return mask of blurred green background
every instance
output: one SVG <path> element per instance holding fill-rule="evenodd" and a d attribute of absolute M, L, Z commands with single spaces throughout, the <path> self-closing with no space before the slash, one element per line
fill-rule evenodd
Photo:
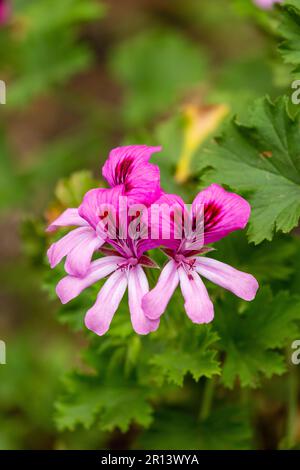
<path fill-rule="evenodd" d="M 101 168 L 110 148 L 125 143 L 163 144 L 164 152 L 157 158 L 162 170 L 162 181 L 166 188 L 190 198 L 198 187 L 197 160 L 191 157 L 211 132 L 215 134 L 227 111 L 245 116 L 248 103 L 265 94 L 275 96 L 289 85 L 289 68 L 279 61 L 272 22 L 248 0 L 11 0 L 8 22 L 0 27 L 0 78 L 7 82 L 7 105 L 0 105 L 0 206 L 1 210 L 0 269 L 1 298 L 0 337 L 7 344 L 7 364 L 0 367 L 0 449 L 21 449 L 126 448 L 135 446 L 136 426 L 123 434 L 118 430 L 105 432 L 97 427 L 87 430 L 79 426 L 74 432 L 57 430 L 54 420 L 54 404 L 60 391 L 62 377 L 73 367 L 82 365 L 81 351 L 88 343 L 79 319 L 70 321 L 67 308 L 57 313 L 60 305 L 53 293 L 50 299 L 47 278 L 60 275 L 48 272 L 44 255 L 49 241 L 44 233 L 45 224 L 66 207 L 77 205 L 86 189 L 101 184 Z M 283 425 L 284 409 L 275 392 L 279 390 L 275 381 L 272 405 L 260 394 L 260 412 L 253 426 L 257 448 L 276 447 Z M 161 418 L 139 442 L 138 446 L 156 446 L 156 425 L 163 436 L 165 422 L 179 422 L 182 433 L 174 439 L 166 431 L 161 446 L 186 447 L 185 427 L 193 426 L 178 414 Z M 235 438 L 248 439 L 248 432 L 236 422 Z M 202 445 L 207 448 L 219 446 L 211 440 Z M 226 428 L 221 433 L 226 449 Z M 75 333 L 69 326 L 77 321 Z M 185 388 L 179 392 L 184 400 Z"/>

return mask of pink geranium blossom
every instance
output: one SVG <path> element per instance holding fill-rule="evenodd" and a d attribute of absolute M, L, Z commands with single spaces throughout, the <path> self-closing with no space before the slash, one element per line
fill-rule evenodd
<path fill-rule="evenodd" d="M 102 336 L 107 330 L 127 288 L 131 320 L 134 330 L 140 334 L 148 334 L 158 328 L 160 318 L 179 283 L 185 300 L 185 310 L 194 323 L 208 323 L 213 319 L 214 309 L 200 275 L 229 290 L 245 300 L 253 300 L 259 285 L 253 276 L 239 271 L 219 261 L 202 256 L 211 250 L 207 245 L 216 242 L 234 231 L 246 227 L 250 213 L 250 207 L 246 200 L 214 184 L 198 194 L 189 212 L 180 196 L 165 194 L 160 187 L 159 169 L 148 162 L 151 154 L 160 148 L 143 146 L 129 146 L 113 150 L 104 166 L 103 174 L 112 187 L 93 189 L 87 192 L 79 208 L 68 209 L 47 228 L 50 232 L 64 226 L 77 227 L 49 247 L 48 256 L 52 268 L 66 256 L 65 269 L 68 275 L 58 283 L 56 291 L 62 303 L 66 303 L 78 296 L 81 291 L 102 279 L 109 276 L 100 290 L 95 305 L 86 313 L 85 322 L 87 328 Z M 144 253 L 161 245 L 170 260 L 163 269 L 155 288 L 150 292 L 147 278 L 143 268 L 159 267 Z M 101 251 L 104 256 L 92 261 L 93 253 Z"/>
<path fill-rule="evenodd" d="M 281 0 L 254 0 L 254 3 L 258 6 L 263 9 L 271 9 L 274 4 L 277 3 L 281 3 Z"/>
<path fill-rule="evenodd" d="M 113 317 L 128 287 L 129 307 L 133 329 L 139 334 L 146 334 L 157 329 L 160 320 L 150 320 L 144 314 L 141 303 L 143 297 L 149 290 L 148 280 L 142 267 L 158 267 L 151 259 L 144 255 L 145 251 L 154 246 L 150 240 L 140 238 L 136 240 L 129 237 L 125 239 L 118 238 L 118 226 L 115 240 L 106 239 L 113 248 L 103 250 L 108 255 L 92 262 L 89 269 L 84 277 L 67 276 L 58 283 L 56 291 L 62 303 L 66 303 L 80 294 L 81 291 L 103 278 L 109 276 L 99 293 L 95 304 L 86 314 L 85 321 L 86 327 L 99 335 L 103 335 L 108 330 Z M 84 211 L 86 205 L 89 212 L 95 201 L 94 194 L 90 195 L 85 198 L 80 211 Z"/>
<path fill-rule="evenodd" d="M 68 209 L 48 227 L 48 232 L 64 226 L 74 226 L 78 227 L 50 246 L 47 255 L 52 269 L 66 256 L 65 270 L 71 275 L 84 276 L 87 272 L 94 252 L 104 244 L 106 238 L 99 235 L 97 228 L 99 221 L 99 214 L 96 208 L 106 203 L 117 207 L 120 196 L 127 196 L 129 205 L 139 201 L 149 206 L 161 194 L 160 185 L 160 175 L 158 167 L 149 163 L 152 153 L 159 151 L 161 147 L 151 147 L 144 145 L 135 145 L 116 148 L 112 150 L 103 168 L 103 175 L 113 188 L 106 189 L 102 188 L 89 191 L 85 198 L 86 203 L 78 210 L 77 208 Z"/>
<path fill-rule="evenodd" d="M 255 297 L 258 286 L 256 279 L 251 275 L 237 270 L 217 260 L 199 255 L 203 254 L 210 250 L 202 244 L 212 243 L 219 240 L 235 230 L 244 228 L 248 221 L 250 214 L 250 207 L 247 201 L 235 194 L 226 191 L 218 185 L 214 184 L 198 194 L 193 203 L 190 217 L 194 217 L 197 211 L 197 207 L 204 207 L 204 233 L 201 240 L 200 234 L 196 232 L 194 242 L 185 238 L 178 240 L 173 240 L 170 244 L 171 248 L 164 250 L 170 259 L 162 271 L 156 286 L 152 291 L 146 294 L 142 301 L 142 306 L 147 317 L 152 320 L 158 320 L 165 310 L 172 295 L 179 283 L 185 302 L 185 309 L 187 314 L 192 321 L 199 324 L 212 321 L 214 314 L 214 309 L 205 286 L 200 276 L 202 276 L 232 292 L 244 300 L 250 301 Z M 179 210 L 183 210 L 183 203 L 178 205 L 178 196 L 175 201 Z M 168 246 L 167 239 L 164 244 Z"/>

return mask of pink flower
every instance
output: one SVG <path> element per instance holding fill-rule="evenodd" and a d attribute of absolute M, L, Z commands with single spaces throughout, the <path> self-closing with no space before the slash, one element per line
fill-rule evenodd
<path fill-rule="evenodd" d="M 56 242 L 51 245 L 47 252 L 48 259 L 52 269 L 66 256 L 65 268 L 68 273 L 80 276 L 85 275 L 88 270 L 94 251 L 98 249 L 104 244 L 105 240 L 99 238 L 94 228 L 84 219 L 79 214 L 77 208 L 70 208 L 65 211 L 48 227 L 47 231 L 51 232 L 61 227 L 74 226 L 78 227 L 73 230 Z"/>
<path fill-rule="evenodd" d="M 6 23 L 8 19 L 10 11 L 9 5 L 7 0 L 0 0 L 0 26 Z"/>
<path fill-rule="evenodd" d="M 146 317 L 142 309 L 141 302 L 143 297 L 149 290 L 148 280 L 143 269 L 144 266 L 152 268 L 157 267 L 155 263 L 149 258 L 143 254 L 148 245 L 141 240 L 136 242 L 131 239 L 127 240 L 115 240 L 114 245 L 118 251 L 112 250 L 106 251 L 109 255 L 92 262 L 88 271 L 85 277 L 66 276 L 58 284 L 56 290 L 58 296 L 63 304 L 78 296 L 83 290 L 103 278 L 109 275 L 109 277 L 99 292 L 96 302 L 91 309 L 89 309 L 85 317 L 85 323 L 87 328 L 99 335 L 105 334 L 108 330 L 113 317 L 118 308 L 128 286 L 128 297 L 132 326 L 137 333 L 143 335 L 156 330 L 159 324 L 159 319 L 151 320 Z"/>
<path fill-rule="evenodd" d="M 142 221 L 143 214 L 128 216 L 128 206 L 124 207 L 124 214 L 121 209 L 119 200 L 124 190 L 118 186 L 111 189 L 95 189 L 87 192 L 79 209 L 69 209 L 47 229 L 51 231 L 69 221 L 69 225 L 83 225 L 83 228 L 75 229 L 56 243 L 50 247 L 48 254 L 50 260 L 55 264 L 67 254 L 66 270 L 69 275 L 62 279 L 57 285 L 56 292 L 62 303 L 66 303 L 78 296 L 82 290 L 90 286 L 104 277 L 109 276 L 99 293 L 95 304 L 87 313 L 85 319 L 86 327 L 101 336 L 108 330 L 113 317 L 128 287 L 129 306 L 133 328 L 138 334 L 146 334 L 157 329 L 160 320 L 150 320 L 145 316 L 141 306 L 142 297 L 150 290 L 143 267 L 154 268 L 158 267 L 151 259 L 144 255 L 146 251 L 158 245 L 159 241 L 149 239 L 143 232 L 144 228 L 149 228 Z M 106 256 L 91 262 L 92 253 L 101 247 Z M 134 232 L 135 237 L 129 235 L 131 227 L 130 223 L 136 220 L 140 221 L 138 225 L 141 229 Z M 108 229 L 106 222 L 112 220 L 113 235 Z M 102 247 L 106 241 L 112 248 Z M 84 234 L 80 232 L 76 235 L 79 230 L 84 230 Z M 138 204 L 137 209 L 142 207 L 147 208 Z"/>
<path fill-rule="evenodd" d="M 210 250 L 202 245 L 218 241 L 233 231 L 244 228 L 248 221 L 250 214 L 250 207 L 247 201 L 235 194 L 226 191 L 218 185 L 214 184 L 198 194 L 193 203 L 190 217 L 195 218 L 199 207 L 204 208 L 204 234 L 202 229 L 195 231 L 194 240 L 184 238 L 180 240 L 165 241 L 165 245 L 170 247 L 165 250 L 170 259 L 162 271 L 156 286 L 153 290 L 145 295 L 142 301 L 142 307 L 147 317 L 152 320 L 158 320 L 165 310 L 172 295 L 179 283 L 185 302 L 185 309 L 187 314 L 192 321 L 199 324 L 211 322 L 214 316 L 214 308 L 200 275 L 232 292 L 240 298 L 249 301 L 255 297 L 258 287 L 258 283 L 252 275 L 238 271 L 232 267 L 214 259 L 198 256 Z M 176 198 L 177 209 L 183 211 L 183 203 L 178 205 L 178 196 Z M 194 226 L 193 219 L 190 226 Z"/>
<path fill-rule="evenodd" d="M 275 3 L 281 3 L 281 0 L 253 0 L 256 5 L 263 9 L 271 9 Z"/>
<path fill-rule="evenodd" d="M 151 147 L 144 145 L 134 145 L 132 146 L 119 147 L 114 149 L 110 152 L 109 157 L 105 163 L 102 172 L 103 176 L 112 187 L 118 186 L 122 188 L 123 194 L 126 194 L 131 201 L 148 205 L 155 201 L 159 197 L 161 192 L 160 185 L 160 172 L 157 166 L 149 163 L 152 154 L 161 150 L 161 147 Z"/>
<path fill-rule="evenodd" d="M 233 231 L 244 228 L 250 216 L 250 206 L 243 198 L 214 184 L 198 194 L 189 212 L 180 197 L 163 193 L 160 187 L 159 168 L 149 163 L 150 156 L 159 147 L 129 146 L 112 150 L 103 169 L 103 175 L 112 187 L 108 189 L 98 188 L 87 192 L 79 208 L 68 209 L 47 228 L 50 232 L 64 226 L 73 226 L 77 227 L 49 247 L 48 256 L 52 269 L 66 256 L 65 270 L 69 274 L 58 283 L 56 291 L 62 303 L 66 303 L 78 296 L 83 290 L 98 281 L 109 276 L 100 290 L 95 305 L 86 313 L 85 326 L 100 336 L 107 331 L 127 288 L 131 320 L 134 330 L 140 334 L 148 334 L 158 328 L 160 318 L 179 283 L 185 300 L 185 310 L 194 323 L 208 323 L 214 318 L 213 306 L 200 275 L 224 287 L 245 300 L 252 300 L 258 288 L 257 282 L 251 274 L 242 273 L 227 265 L 216 260 L 201 256 L 211 250 L 204 245 L 218 241 Z M 162 271 L 156 286 L 150 293 L 144 269 L 158 267 L 144 252 L 162 245 L 170 260 Z M 93 254 L 100 249 L 105 256 L 92 261 Z"/>
<path fill-rule="evenodd" d="M 97 229 L 99 222 L 99 209 L 105 204 L 118 208 L 120 196 L 127 196 L 129 205 L 138 202 L 149 205 L 161 194 L 160 183 L 160 173 L 158 167 L 149 163 L 149 159 L 154 152 L 159 151 L 161 147 L 149 147 L 145 145 L 136 145 L 116 148 L 112 150 L 103 168 L 103 175 L 113 188 L 106 189 L 94 189 L 87 193 L 82 204 L 79 209 L 74 208 L 66 210 L 59 218 L 50 225 L 47 231 L 52 231 L 59 227 L 66 226 L 79 226 L 57 242 L 51 245 L 47 253 L 51 268 L 53 268 L 66 256 L 65 270 L 71 275 L 84 276 L 87 272 L 94 252 L 104 244 L 106 237 L 101 235 Z"/>

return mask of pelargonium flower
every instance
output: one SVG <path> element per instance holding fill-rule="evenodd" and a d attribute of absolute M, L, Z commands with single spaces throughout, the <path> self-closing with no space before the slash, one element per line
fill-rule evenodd
<path fill-rule="evenodd" d="M 271 9 L 275 3 L 281 3 L 281 0 L 254 0 L 254 3 L 258 6 L 263 9 Z"/>
<path fill-rule="evenodd" d="M 143 146 L 129 146 L 113 150 L 104 166 L 103 174 L 112 187 L 107 189 L 100 188 L 87 191 L 79 208 L 68 209 L 48 227 L 48 232 L 64 226 L 73 226 L 77 227 L 49 247 L 48 256 L 51 266 L 55 266 L 66 256 L 65 268 L 68 275 L 58 283 L 56 291 L 63 304 L 78 296 L 82 290 L 109 275 L 99 293 L 95 305 L 86 313 L 85 322 L 87 328 L 102 336 L 107 330 L 128 286 L 129 307 L 133 329 L 140 334 L 146 334 L 157 329 L 160 317 L 179 283 L 185 300 L 185 310 L 194 323 L 207 323 L 214 317 L 213 306 L 200 276 L 205 277 L 229 290 L 245 300 L 253 300 L 259 285 L 252 275 L 239 271 L 219 261 L 202 256 L 210 250 L 208 244 L 216 242 L 233 231 L 244 228 L 248 221 L 251 207 L 243 198 L 214 184 L 198 194 L 189 213 L 180 196 L 163 193 L 159 185 L 159 169 L 148 162 L 151 154 L 160 148 Z M 150 292 L 144 268 L 159 267 L 144 253 L 161 245 L 170 260 L 164 268 L 154 289 Z M 104 256 L 91 262 L 93 254 L 100 249 Z"/>
<path fill-rule="evenodd" d="M 141 301 L 143 297 L 149 290 L 148 280 L 142 267 L 154 268 L 158 267 L 150 258 L 144 255 L 145 251 L 154 246 L 151 240 L 139 238 L 135 240 L 129 236 L 125 238 L 119 238 L 118 230 L 122 228 L 117 227 L 116 237 L 112 240 L 106 239 L 113 248 L 103 250 L 106 256 L 93 261 L 84 277 L 78 277 L 70 275 L 62 279 L 57 285 L 56 292 L 62 303 L 66 303 L 77 296 L 86 288 L 103 278 L 109 276 L 99 293 L 95 304 L 86 314 L 85 321 L 86 327 L 99 335 L 103 335 L 108 330 L 113 317 L 128 287 L 129 307 L 133 329 L 139 334 L 146 334 L 157 329 L 160 319 L 151 320 L 146 317 L 142 309 Z M 94 203 L 100 201 L 93 193 L 86 196 L 81 207 L 82 212 L 86 209 L 89 214 L 92 208 L 97 209 Z"/>
<path fill-rule="evenodd" d="M 204 244 L 216 242 L 233 231 L 245 228 L 250 215 L 250 206 L 246 200 L 236 194 L 228 192 L 216 184 L 214 184 L 198 194 L 192 205 L 191 218 L 195 217 L 199 206 L 204 209 L 204 233 L 195 233 L 195 241 L 185 238 L 178 240 L 173 239 L 170 243 L 170 248 L 164 249 L 170 260 L 162 271 L 155 288 L 145 295 L 142 301 L 142 307 L 147 317 L 152 320 L 158 320 L 165 310 L 176 288 L 179 283 L 185 302 L 185 309 L 187 314 L 192 321 L 199 324 L 212 321 L 214 314 L 214 308 L 201 277 L 202 276 L 232 292 L 240 298 L 249 301 L 255 297 L 258 286 L 256 279 L 251 275 L 237 270 L 233 267 L 211 258 L 200 256 L 210 250 Z M 178 197 L 174 200 L 177 210 L 183 210 L 183 203 L 178 205 Z M 195 220 L 190 220 L 192 227 Z M 169 242 L 165 240 L 166 248 Z"/>
<path fill-rule="evenodd" d="M 97 250 L 105 243 L 106 237 L 101 237 L 97 231 L 97 226 L 99 222 L 99 214 L 95 209 L 96 205 L 108 203 L 117 207 L 120 196 L 128 197 L 128 203 L 141 202 L 149 206 L 161 194 L 159 168 L 149 163 L 149 159 L 154 152 L 159 151 L 161 147 L 151 147 L 144 145 L 136 145 L 115 148 L 111 151 L 103 169 L 103 175 L 113 188 L 91 190 L 87 195 L 86 199 L 87 203 L 82 205 L 80 209 L 74 208 L 68 209 L 48 227 L 48 231 L 53 231 L 60 227 L 69 226 L 74 226 L 78 227 L 50 246 L 47 254 L 52 269 L 66 256 L 65 270 L 70 274 L 83 276 L 87 273 L 93 254 Z"/>

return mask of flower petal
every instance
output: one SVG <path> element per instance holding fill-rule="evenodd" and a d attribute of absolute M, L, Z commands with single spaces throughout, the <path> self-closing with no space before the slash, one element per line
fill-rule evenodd
<path fill-rule="evenodd" d="M 183 215 L 185 211 L 185 205 L 183 200 L 178 196 L 174 194 L 169 194 L 163 193 L 151 207 L 149 211 L 148 224 L 149 227 L 150 241 L 153 245 L 149 249 L 162 245 L 167 247 L 173 250 L 177 250 L 181 243 L 183 232 Z"/>
<path fill-rule="evenodd" d="M 47 232 L 52 232 L 56 230 L 57 228 L 71 226 L 88 226 L 88 223 L 83 218 L 79 216 L 78 209 L 76 208 L 70 208 L 65 210 L 62 214 L 49 225 L 47 229 Z"/>
<path fill-rule="evenodd" d="M 52 244 L 48 250 L 47 254 L 51 268 L 53 268 L 69 253 L 80 244 L 86 242 L 88 243 L 91 239 L 95 237 L 95 231 L 90 227 L 81 227 L 73 230 L 56 242 Z"/>
<path fill-rule="evenodd" d="M 104 284 L 99 293 L 96 302 L 93 307 L 89 309 L 85 317 L 85 323 L 86 327 L 100 336 L 106 333 L 108 330 L 113 317 L 124 295 L 127 285 L 127 274 L 119 269 L 113 273 Z"/>
<path fill-rule="evenodd" d="M 160 175 L 159 168 L 155 165 L 149 163 L 149 160 L 153 153 L 161 150 L 161 147 L 152 147 L 144 145 L 134 145 L 115 148 L 110 153 L 108 158 L 103 167 L 102 173 L 104 177 L 112 187 L 123 185 L 125 194 L 129 196 L 133 202 L 137 202 L 146 204 L 150 204 L 160 195 Z"/>
<path fill-rule="evenodd" d="M 147 334 L 157 329 L 159 325 L 159 320 L 152 321 L 146 317 L 142 308 L 142 299 L 145 294 L 149 291 L 149 287 L 147 278 L 141 266 L 137 266 L 129 271 L 128 285 L 129 309 L 130 309 L 132 326 L 137 333 L 142 335 Z"/>
<path fill-rule="evenodd" d="M 118 265 L 124 263 L 124 259 L 118 256 L 108 256 L 99 259 L 91 263 L 90 268 L 85 277 L 67 276 L 60 280 L 56 287 L 56 292 L 62 303 L 64 304 L 68 302 L 76 297 L 85 289 L 106 276 L 110 274 L 118 268 Z"/>
<path fill-rule="evenodd" d="M 178 284 L 179 280 L 177 269 L 177 264 L 172 260 L 170 260 L 163 269 L 156 285 L 152 290 L 143 297 L 142 302 L 142 307 L 147 317 L 152 320 L 158 319 L 164 312 Z"/>
<path fill-rule="evenodd" d="M 68 253 L 66 258 L 65 269 L 68 274 L 75 276 L 85 276 L 90 266 L 93 253 L 103 245 L 106 241 L 98 238 L 95 231 L 91 231 Z"/>
<path fill-rule="evenodd" d="M 214 308 L 209 296 L 206 288 L 197 272 L 192 270 L 187 273 L 182 267 L 178 267 L 178 272 L 181 290 L 185 300 L 185 309 L 187 314 L 192 321 L 197 324 L 208 323 L 212 321 L 214 316 Z"/>
<path fill-rule="evenodd" d="M 239 195 L 227 191 L 217 184 L 213 184 L 199 193 L 196 197 L 193 203 L 193 210 L 196 210 L 197 206 L 204 205 L 204 244 L 214 243 L 224 237 L 233 231 L 244 228 L 249 220 L 251 209 L 249 203 Z"/>
<path fill-rule="evenodd" d="M 92 189 L 85 194 L 83 201 L 78 210 L 80 216 L 86 220 L 95 230 L 100 221 L 104 214 L 106 215 L 109 214 L 113 221 L 117 210 L 119 206 L 119 198 L 124 195 L 121 187 L 109 189 L 104 188 Z"/>
<path fill-rule="evenodd" d="M 196 266 L 197 272 L 216 284 L 232 292 L 239 297 L 245 300 L 250 301 L 254 299 L 259 286 L 257 280 L 250 274 L 239 271 L 232 267 L 226 264 L 214 259 L 203 257 L 197 257 Z"/>

